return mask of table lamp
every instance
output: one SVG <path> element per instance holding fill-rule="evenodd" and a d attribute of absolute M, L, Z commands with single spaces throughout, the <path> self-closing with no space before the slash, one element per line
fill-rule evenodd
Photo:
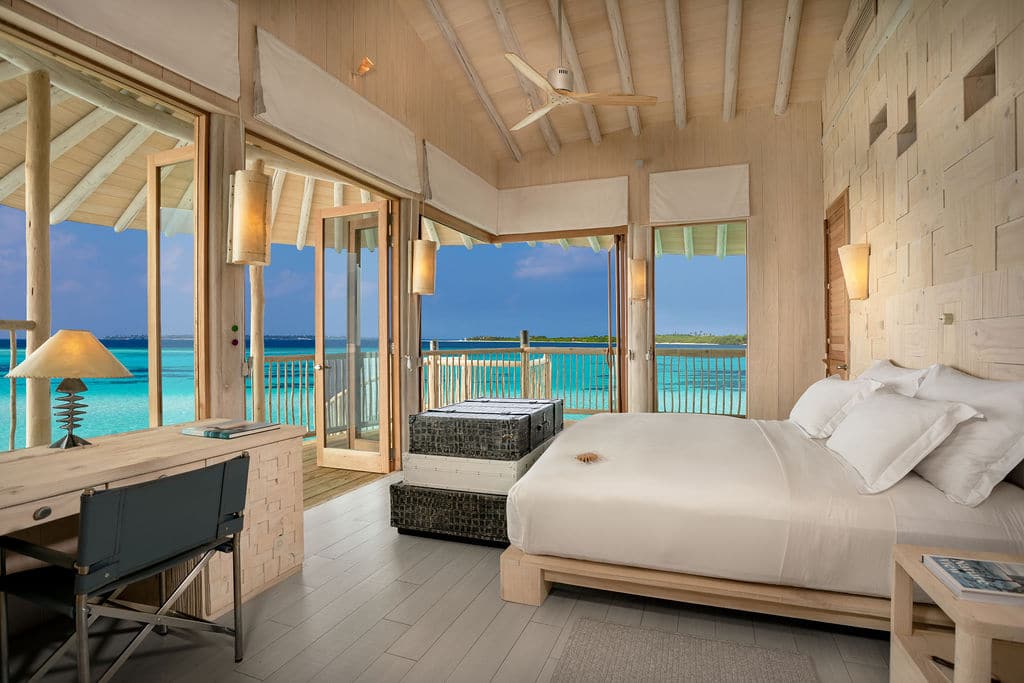
<path fill-rule="evenodd" d="M 10 378 L 63 378 L 56 391 L 64 395 L 56 399 L 61 405 L 55 411 L 55 415 L 68 433 L 50 447 L 65 449 L 90 444 L 73 432 L 80 425 L 86 404 L 81 403 L 81 395 L 87 388 L 81 378 L 119 378 L 130 377 L 131 373 L 87 330 L 60 330 L 29 355 L 6 375 Z"/>

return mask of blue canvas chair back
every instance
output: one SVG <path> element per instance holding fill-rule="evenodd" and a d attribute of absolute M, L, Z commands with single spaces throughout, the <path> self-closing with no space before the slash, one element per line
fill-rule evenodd
<path fill-rule="evenodd" d="M 170 567 L 206 549 L 218 546 L 242 530 L 250 456 L 244 454 L 239 457 L 200 469 L 143 483 L 84 494 L 82 498 L 77 563 L 79 570 L 75 587 L 76 593 L 92 593 L 117 584 L 130 577 L 135 580 Z"/>

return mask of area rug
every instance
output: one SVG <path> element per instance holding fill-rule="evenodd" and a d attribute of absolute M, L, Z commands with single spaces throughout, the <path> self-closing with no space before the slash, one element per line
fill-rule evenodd
<path fill-rule="evenodd" d="M 580 618 L 572 632 L 552 678 L 554 682 L 565 683 L 692 681 L 722 683 L 818 683 L 812 661 L 806 655 L 740 643 L 703 639 L 660 631 L 627 626 Z"/>

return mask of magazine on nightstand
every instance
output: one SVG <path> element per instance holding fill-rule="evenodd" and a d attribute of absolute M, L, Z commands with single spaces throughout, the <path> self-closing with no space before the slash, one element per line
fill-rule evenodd
<path fill-rule="evenodd" d="M 1024 606 L 1024 563 L 1011 563 L 933 555 L 923 555 L 923 564 L 959 598 L 989 603 Z"/>

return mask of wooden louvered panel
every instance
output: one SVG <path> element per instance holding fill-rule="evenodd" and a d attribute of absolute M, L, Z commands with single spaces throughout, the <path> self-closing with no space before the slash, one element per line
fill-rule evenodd
<path fill-rule="evenodd" d="M 838 248 L 849 243 L 848 192 L 844 191 L 828 209 L 825 228 L 826 278 L 826 375 L 838 374 L 844 379 L 848 378 L 849 350 L 849 301 L 838 253 Z"/>

